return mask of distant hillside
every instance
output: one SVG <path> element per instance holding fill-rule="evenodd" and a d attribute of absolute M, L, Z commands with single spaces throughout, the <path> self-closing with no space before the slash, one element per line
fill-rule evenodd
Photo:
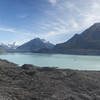
<path fill-rule="evenodd" d="M 80 34 L 76 34 L 70 39 L 66 42 L 59 44 L 58 44 L 51 50 L 47 50 L 47 52 L 54 53 L 61 53 L 76 54 L 100 54 L 100 23 L 97 23 L 93 25 L 89 28 Z M 46 52 L 46 50 L 40 50 L 42 51 L 38 51 L 41 52 Z"/>
<path fill-rule="evenodd" d="M 31 52 L 35 52 L 41 49 L 46 48 L 46 49 L 49 48 L 49 49 L 54 47 L 54 45 L 49 42 L 44 40 L 45 39 L 36 38 L 18 47 L 17 50 L 22 51 Z"/>

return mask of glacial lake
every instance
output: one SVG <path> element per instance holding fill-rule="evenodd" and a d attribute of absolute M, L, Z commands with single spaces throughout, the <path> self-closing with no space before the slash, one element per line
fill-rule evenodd
<path fill-rule="evenodd" d="M 1 54 L 0 57 L 1 59 L 5 59 L 9 61 L 13 62 L 19 65 L 27 64 L 31 64 L 43 67 L 43 66 L 48 67 L 46 66 L 53 67 L 65 68 L 72 69 L 87 70 L 100 70 L 100 56 L 88 56 L 72 55 L 56 54 L 46 54 L 30 53 L 4 53 L 6 54 Z"/>

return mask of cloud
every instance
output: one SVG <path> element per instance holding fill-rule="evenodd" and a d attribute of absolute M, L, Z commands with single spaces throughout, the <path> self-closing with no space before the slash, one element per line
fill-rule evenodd
<path fill-rule="evenodd" d="M 61 31 L 60 30 L 59 32 L 62 32 L 61 33 L 62 35 L 64 31 L 65 30 L 65 33 L 65 34 L 70 33 L 74 32 L 73 33 L 79 32 L 84 30 L 93 24 L 97 22 L 100 22 L 100 1 L 98 0 L 79 0 L 75 2 L 74 0 L 69 0 L 71 1 L 65 0 L 62 1 L 57 3 L 56 7 L 55 5 L 55 10 L 54 8 L 52 12 L 51 10 L 46 13 L 50 16 L 49 20 L 50 20 L 49 26 L 52 25 L 50 26 L 54 28 L 51 29 L 59 27 L 57 28 L 60 28 Z M 56 23 L 58 25 L 55 27 L 54 23 L 55 25 L 55 21 Z M 57 33 L 58 31 L 54 31 Z M 64 28 L 65 27 L 67 29 L 64 29 Z M 58 21 L 57 23 L 56 21 L 58 20 Z M 62 28 L 60 27 L 64 27 L 63 28 Z"/>
<path fill-rule="evenodd" d="M 55 38 L 55 41 L 58 42 L 58 41 L 56 41 L 59 36 L 59 40 L 60 41 L 64 41 L 60 37 L 65 36 L 66 36 L 65 42 L 67 40 L 67 36 L 69 35 L 72 36 L 74 34 L 79 33 L 79 34 L 87 28 L 93 24 L 97 22 L 100 22 L 100 6 L 100 1 L 98 0 L 76 0 L 78 1 L 72 0 L 49 0 L 49 4 L 50 3 L 57 6 L 53 6 L 53 9 L 46 9 L 45 12 L 46 16 L 43 20 L 42 18 L 42 22 L 36 22 L 40 25 L 35 26 L 34 30 L 35 29 L 38 28 L 38 30 L 36 31 L 33 30 L 33 32 L 25 32 L 24 36 L 25 38 L 25 40 L 31 39 L 37 37 L 44 38 L 48 40 L 54 41 L 53 39 Z M 32 27 L 33 29 L 33 26 Z"/>
<path fill-rule="evenodd" d="M 8 28 L 0 27 L 0 31 L 9 32 L 13 32 L 11 33 L 16 32 L 13 28 Z"/>
<path fill-rule="evenodd" d="M 27 14 L 20 14 L 22 15 L 18 15 L 18 17 L 24 19 L 22 18 L 26 18 L 30 16 Z"/>
<path fill-rule="evenodd" d="M 53 5 L 55 5 L 57 1 L 58 0 L 49 0 L 49 4 L 50 3 Z"/>
<path fill-rule="evenodd" d="M 55 41 L 58 42 L 56 41 L 59 36 L 59 42 L 60 40 L 61 42 L 60 37 L 64 35 L 67 37 L 70 33 L 72 37 L 73 34 L 79 33 L 79 34 L 87 28 L 96 22 L 99 22 L 100 20 L 100 15 L 99 10 L 100 12 L 100 8 L 99 4 L 100 4 L 99 0 L 77 0 L 79 1 L 72 0 L 68 1 L 70 0 L 49 0 L 49 2 L 53 5 L 57 4 L 55 5 L 57 6 L 53 6 L 53 10 L 51 9 L 48 10 L 48 8 L 45 12 L 47 17 L 46 17 L 44 21 L 42 21 L 38 27 L 41 31 L 39 32 L 38 36 L 43 37 L 46 39 L 53 40 L 54 42 L 53 37 L 55 37 Z M 66 39 L 65 42 L 67 39 L 66 37 Z"/>
<path fill-rule="evenodd" d="M 65 41 L 67 40 L 67 36 L 72 36 L 74 34 L 79 33 L 79 34 L 87 28 L 91 26 L 93 24 L 97 22 L 100 22 L 100 0 L 66 0 L 48 0 L 51 5 L 54 5 L 52 6 L 48 6 L 52 8 L 46 9 L 44 11 L 46 17 L 41 17 L 35 24 L 34 18 L 31 20 L 32 21 L 25 26 L 30 28 L 29 29 L 25 29 L 24 27 L 23 31 L 18 30 L 20 31 L 19 32 L 12 28 L 0 28 L 1 31 L 15 32 L 17 39 L 18 37 L 20 41 L 21 39 L 21 43 L 23 43 L 23 41 L 27 41 L 36 37 L 44 38 L 48 40 L 55 41 L 57 43 L 59 41 Z M 27 16 L 26 14 L 22 14 L 21 16 L 20 14 L 20 18 L 26 18 Z M 61 37 L 63 36 L 65 36 L 63 40 Z M 31 24 L 32 26 L 29 25 Z M 17 34 L 21 34 L 19 35 Z M 26 30 L 28 31 L 25 31 Z M 21 35 L 22 34 L 22 37 Z"/>

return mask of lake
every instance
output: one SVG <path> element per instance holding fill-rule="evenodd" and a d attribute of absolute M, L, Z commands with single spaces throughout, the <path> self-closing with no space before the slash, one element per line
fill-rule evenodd
<path fill-rule="evenodd" d="M 56 54 L 46 54 L 30 53 L 4 53 L 6 54 L 1 54 L 0 57 L 1 59 L 5 59 L 9 61 L 13 62 L 19 65 L 28 64 L 33 64 L 38 66 L 42 66 L 40 67 L 45 66 L 45 67 L 47 66 L 52 67 L 67 68 L 72 69 L 87 70 L 100 70 L 100 56 L 86 56 L 72 55 Z"/>

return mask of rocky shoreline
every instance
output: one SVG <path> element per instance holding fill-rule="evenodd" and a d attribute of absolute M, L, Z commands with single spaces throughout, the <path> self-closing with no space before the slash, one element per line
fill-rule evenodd
<path fill-rule="evenodd" d="M 45 67 L 37 67 L 33 65 L 28 65 L 26 64 L 22 66 L 21 67 L 13 63 L 3 60 L 0 59 L 0 100 L 100 100 L 100 71 L 82 71 L 66 69 L 61 69 Z"/>

